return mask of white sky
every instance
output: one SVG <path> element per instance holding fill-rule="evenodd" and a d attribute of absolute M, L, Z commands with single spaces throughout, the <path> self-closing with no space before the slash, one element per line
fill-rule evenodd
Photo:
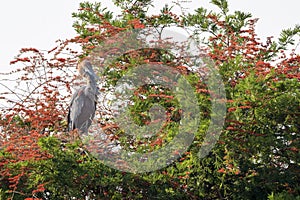
<path fill-rule="evenodd" d="M 0 24 L 1 28 L 0 35 L 0 72 L 5 72 L 11 69 L 9 63 L 18 53 L 21 48 L 28 47 L 32 47 L 43 50 L 48 50 L 54 48 L 56 39 L 65 39 L 74 36 L 75 32 L 72 27 L 73 20 L 71 16 L 71 12 L 76 12 L 79 7 L 80 0 L 53 0 L 49 1 L 33 0 L 7 0 L 0 2 Z M 296 24 L 300 24 L 300 11 L 299 13 L 300 4 L 300 0 L 228 0 L 231 11 L 238 10 L 252 13 L 254 18 L 260 18 L 257 27 L 258 36 L 263 39 L 267 36 L 273 36 L 277 37 L 282 29 L 292 27 Z M 209 0 L 192 0 L 191 7 L 194 8 L 201 6 L 209 8 L 216 8 L 208 4 Z M 155 0 L 154 2 L 159 8 L 172 0 L 159 1 Z M 113 5 L 111 0 L 102 1 L 106 5 Z"/>

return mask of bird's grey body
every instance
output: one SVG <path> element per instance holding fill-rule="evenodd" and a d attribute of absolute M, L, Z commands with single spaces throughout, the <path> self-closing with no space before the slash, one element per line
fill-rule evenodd
<path fill-rule="evenodd" d="M 73 94 L 69 108 L 68 119 L 68 127 L 69 131 L 77 129 L 81 132 L 87 132 L 90 126 L 95 115 L 97 99 L 98 88 L 97 87 L 97 77 L 92 68 L 92 66 L 89 61 L 85 60 L 79 64 L 78 71 L 83 77 L 87 79 L 87 85 L 83 86 L 79 89 Z"/>

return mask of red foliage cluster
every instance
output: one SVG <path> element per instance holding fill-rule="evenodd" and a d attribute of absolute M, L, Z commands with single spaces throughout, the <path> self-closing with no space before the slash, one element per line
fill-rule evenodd
<path fill-rule="evenodd" d="M 216 16 L 208 16 L 223 30 L 227 30 L 220 34 L 210 37 L 211 51 L 209 54 L 221 71 L 225 68 L 226 72 L 231 70 L 231 73 L 224 74 L 226 78 L 225 79 L 231 87 L 227 96 L 228 109 L 226 121 L 226 136 L 239 143 L 238 147 L 241 151 L 251 155 L 252 150 L 249 146 L 249 139 L 259 137 L 263 140 L 271 134 L 263 130 L 262 126 L 271 126 L 263 124 L 260 120 L 256 118 L 257 113 L 254 111 L 271 112 L 268 104 L 270 99 L 276 99 L 271 91 L 279 88 L 274 88 L 277 81 L 285 81 L 289 79 L 295 79 L 300 81 L 300 55 L 292 54 L 288 57 L 282 52 L 277 52 L 271 46 L 271 37 L 268 39 L 266 44 L 262 44 L 256 36 L 254 28 L 256 20 L 250 20 L 249 29 L 237 32 L 232 30 L 230 26 L 223 21 L 219 21 Z M 229 157 L 224 157 L 225 162 L 223 166 L 219 168 L 218 172 L 222 174 L 233 174 L 241 176 L 239 177 L 258 176 L 255 170 L 246 172 L 242 172 L 234 166 Z M 257 82 L 257 92 L 250 85 L 248 89 L 246 86 L 238 88 L 239 92 L 245 94 L 239 94 L 235 95 L 235 90 L 239 83 L 246 79 L 254 80 L 253 86 Z M 285 149 L 281 151 L 291 150 L 291 155 L 295 156 L 300 150 L 296 147 L 278 147 Z M 238 66 L 234 63 L 236 58 L 243 65 Z M 291 146 L 296 145 L 296 140 L 290 139 Z M 223 141 L 219 141 L 219 144 L 229 145 Z M 235 67 L 233 71 L 230 68 L 230 63 Z M 288 191 L 290 187 L 284 186 Z M 297 113 L 299 111 L 291 111 Z M 279 122 L 282 123 L 289 123 L 287 122 Z M 280 95 L 285 92 L 277 94 Z M 263 112 L 262 116 L 265 117 Z"/>
<path fill-rule="evenodd" d="M 279 74 L 283 74 L 287 76 L 287 77 L 291 79 L 295 78 L 299 80 L 300 82 L 300 72 L 299 68 L 300 64 L 300 57 L 299 55 L 295 55 L 293 56 L 285 59 L 277 66 L 276 70 L 278 73 Z M 279 79 L 275 79 L 273 80 L 277 80 Z"/>
<path fill-rule="evenodd" d="M 128 24 L 133 26 L 134 29 L 141 29 L 145 28 L 145 25 L 140 22 L 140 20 L 136 19 L 132 19 L 134 20 L 130 20 L 128 23 Z"/>
<path fill-rule="evenodd" d="M 1 97 L 12 105 L 0 110 L 3 116 L 0 120 L 1 133 L 0 134 L 0 149 L 3 149 L 8 155 L 0 157 L 0 176 L 6 179 L 12 194 L 17 191 L 21 180 L 26 177 L 31 173 L 31 169 L 30 165 L 25 167 L 21 164 L 28 161 L 32 162 L 51 158 L 51 155 L 43 151 L 38 144 L 39 139 L 50 134 L 60 134 L 64 132 L 65 128 L 63 124 L 67 109 L 67 101 L 70 96 L 70 84 L 74 79 L 70 69 L 65 66 L 67 62 L 70 66 L 76 61 L 75 59 L 55 58 L 50 61 L 45 58 L 43 53 L 34 48 L 27 48 L 21 50 L 18 58 L 10 63 L 13 64 L 25 64 L 25 67 L 16 70 L 6 75 L 9 76 L 18 74 L 18 78 L 14 81 L 20 86 L 18 88 L 9 92 L 1 93 Z M 15 174 L 16 170 L 9 168 L 10 164 L 18 165 L 20 163 L 19 173 Z M 44 185 L 42 184 L 37 186 L 33 193 L 44 191 Z M 12 97 L 17 97 L 19 100 L 11 100 Z M 59 52 L 55 52 L 55 55 L 59 55 Z"/>

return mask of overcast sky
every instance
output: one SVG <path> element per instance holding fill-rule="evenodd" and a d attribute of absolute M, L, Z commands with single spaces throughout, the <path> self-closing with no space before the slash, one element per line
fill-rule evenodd
<path fill-rule="evenodd" d="M 43 50 L 48 50 L 54 48 L 56 39 L 65 39 L 74 36 L 75 32 L 72 27 L 73 20 L 71 16 L 71 12 L 76 12 L 79 6 L 80 0 L 53 0 L 49 1 L 33 0 L 8 0 L 0 2 L 0 24 L 1 28 L 0 37 L 0 66 L 1 72 L 8 71 L 12 67 L 8 64 L 18 53 L 19 50 L 24 47 L 32 47 Z M 282 29 L 292 27 L 296 24 L 300 24 L 300 11 L 299 13 L 300 4 L 300 0 L 228 0 L 231 11 L 238 10 L 252 13 L 254 17 L 260 19 L 257 25 L 258 36 L 263 39 L 267 36 L 273 36 L 277 37 Z M 201 6 L 209 8 L 216 8 L 208 4 L 210 0 L 192 0 L 189 6 L 193 8 Z M 161 6 L 166 2 L 171 2 L 171 0 L 161 1 L 154 1 L 157 8 Z M 109 6 L 112 5 L 111 0 L 100 1 Z"/>

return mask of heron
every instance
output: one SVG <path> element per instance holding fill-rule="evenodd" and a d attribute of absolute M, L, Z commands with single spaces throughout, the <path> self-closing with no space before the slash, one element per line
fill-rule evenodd
<path fill-rule="evenodd" d="M 97 82 L 98 78 L 93 69 L 91 64 L 89 60 L 84 60 L 78 64 L 78 71 L 80 75 L 84 77 L 87 81 L 86 85 L 82 86 L 77 90 L 76 90 L 71 99 L 68 115 L 68 130 L 71 131 L 75 129 L 83 133 L 87 133 L 90 126 L 95 115 L 97 101 L 97 97 L 98 91 Z"/>

